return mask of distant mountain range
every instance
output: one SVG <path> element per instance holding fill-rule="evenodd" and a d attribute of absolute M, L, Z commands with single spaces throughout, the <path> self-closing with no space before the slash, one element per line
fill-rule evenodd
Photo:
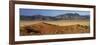
<path fill-rule="evenodd" d="M 67 14 L 62 14 L 55 16 L 50 16 L 38 15 L 39 14 L 30 16 L 20 15 L 20 20 L 89 20 L 90 18 L 90 16 L 88 15 L 80 15 L 77 13 L 65 13 Z"/>

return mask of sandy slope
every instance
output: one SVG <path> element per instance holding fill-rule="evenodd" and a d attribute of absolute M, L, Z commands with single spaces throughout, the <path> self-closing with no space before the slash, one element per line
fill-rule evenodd
<path fill-rule="evenodd" d="M 65 26 L 60 26 L 56 25 L 43 22 L 41 22 L 34 24 L 25 26 L 21 26 L 20 30 L 20 34 L 21 36 L 24 35 L 41 35 L 54 34 L 68 34 L 81 33 L 89 33 L 90 31 L 89 30 L 89 26 L 85 25 L 82 25 L 78 24 Z"/>

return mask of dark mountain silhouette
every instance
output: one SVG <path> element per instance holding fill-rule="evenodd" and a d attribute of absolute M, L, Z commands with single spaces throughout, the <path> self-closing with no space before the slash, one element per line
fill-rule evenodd
<path fill-rule="evenodd" d="M 63 14 L 56 16 L 50 16 L 38 15 L 34 15 L 30 16 L 20 15 L 20 19 L 23 20 L 70 20 L 68 19 L 73 20 L 77 19 L 77 20 L 81 19 L 85 19 L 89 20 L 90 16 L 88 15 L 80 15 L 77 13 L 65 13 L 67 14 Z"/>
<path fill-rule="evenodd" d="M 65 14 L 64 14 L 56 16 L 56 18 L 65 19 L 76 19 L 80 18 L 80 15 L 77 13 L 67 13 Z"/>

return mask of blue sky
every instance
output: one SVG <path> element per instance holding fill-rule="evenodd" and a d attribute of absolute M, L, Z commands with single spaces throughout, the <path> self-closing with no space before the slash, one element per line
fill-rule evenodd
<path fill-rule="evenodd" d="M 40 14 L 40 15 L 49 16 L 56 16 L 61 14 L 70 13 L 75 13 L 75 12 L 80 14 L 81 15 L 89 15 L 90 13 L 90 11 L 83 11 L 71 10 L 53 10 L 47 9 L 49 10 L 45 9 L 28 9 L 20 8 L 20 15 L 30 16 Z"/>

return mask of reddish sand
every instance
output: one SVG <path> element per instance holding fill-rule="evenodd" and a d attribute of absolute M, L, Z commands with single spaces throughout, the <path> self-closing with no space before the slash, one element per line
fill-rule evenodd
<path fill-rule="evenodd" d="M 90 26 L 76 24 L 74 25 L 64 26 L 60 26 L 46 23 L 42 22 L 35 24 L 21 27 L 20 30 L 20 34 L 21 36 L 26 35 L 41 35 L 54 34 L 69 34 L 82 33 L 89 33 L 90 32 L 89 27 Z"/>

